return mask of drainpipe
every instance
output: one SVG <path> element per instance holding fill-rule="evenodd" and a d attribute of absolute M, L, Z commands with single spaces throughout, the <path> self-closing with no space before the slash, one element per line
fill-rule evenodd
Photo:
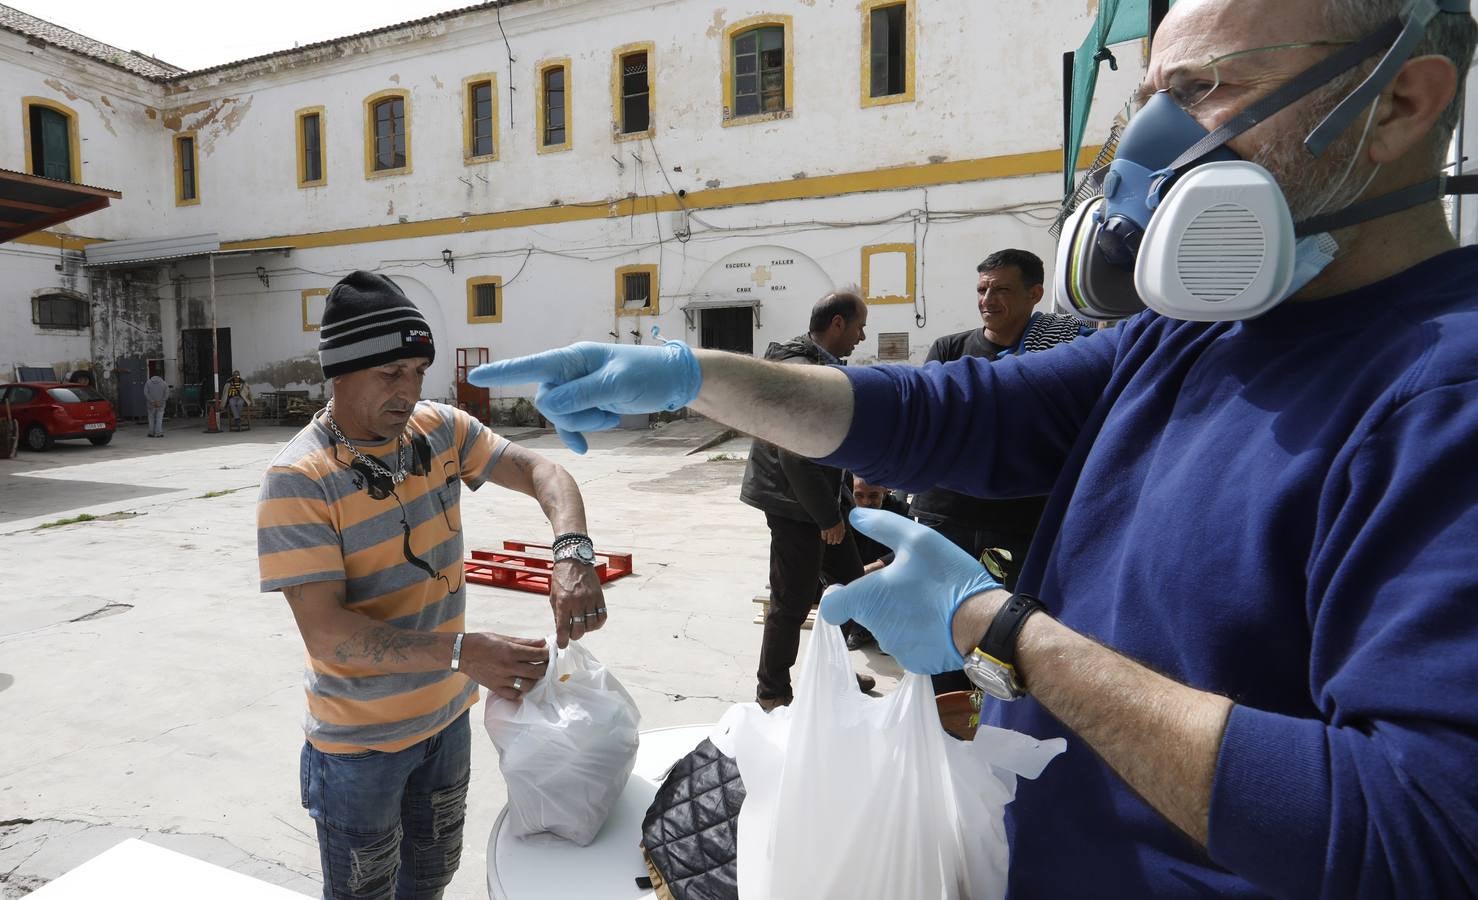
<path fill-rule="evenodd" d="M 214 258 L 215 254 L 211 252 L 208 256 L 209 268 L 209 292 L 211 309 L 212 331 L 212 364 L 214 380 L 214 392 L 211 398 L 212 402 L 219 397 L 220 389 L 220 377 L 218 350 L 218 340 L 216 310 L 216 290 Z"/>

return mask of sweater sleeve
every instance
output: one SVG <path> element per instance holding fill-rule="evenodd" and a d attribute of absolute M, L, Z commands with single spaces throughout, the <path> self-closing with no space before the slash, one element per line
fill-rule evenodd
<path fill-rule="evenodd" d="M 1208 848 L 1213 859 L 1274 895 L 1335 898 L 1470 896 L 1478 892 L 1478 592 L 1478 381 L 1428 389 L 1400 405 L 1332 470 L 1322 497 L 1319 540 L 1309 566 L 1310 691 L 1320 716 L 1309 720 L 1236 706 L 1224 734 L 1213 791 Z"/>
<path fill-rule="evenodd" d="M 970 357 L 947 363 L 929 363 L 921 367 L 875 366 L 843 369 L 854 389 L 854 418 L 842 445 L 822 462 L 851 470 L 870 482 L 915 492 L 938 486 L 981 497 L 1031 496 L 1049 493 L 1069 451 L 1109 381 L 1123 326 L 1034 354 L 1011 356 L 994 362 Z"/>

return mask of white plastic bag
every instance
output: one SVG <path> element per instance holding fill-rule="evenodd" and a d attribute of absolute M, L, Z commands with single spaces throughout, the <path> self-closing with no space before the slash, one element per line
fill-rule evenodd
<path fill-rule="evenodd" d="M 508 788 L 508 824 L 515 837 L 550 832 L 584 847 L 592 842 L 614 807 L 635 765 L 640 715 L 634 701 L 610 671 L 576 641 L 557 651 L 554 636 L 549 636 L 550 662 L 545 675 L 515 704 L 490 693 L 484 709 L 485 726 L 499 752 L 500 766 Z"/>
<path fill-rule="evenodd" d="M 826 900 L 830 898 L 910 898 L 914 900 L 985 900 L 1004 897 L 1008 856 L 1003 807 L 1014 798 L 1017 774 L 1033 779 L 1066 746 L 1062 738 L 1041 742 L 1019 733 L 982 726 L 973 743 L 957 742 L 943 731 L 928 676 L 908 674 L 894 693 L 878 699 L 859 693 L 840 628 L 817 621 L 792 705 L 766 714 L 754 703 L 733 707 L 714 730 L 713 743 L 737 760 L 747 793 L 738 826 L 738 883 L 740 900 Z"/>

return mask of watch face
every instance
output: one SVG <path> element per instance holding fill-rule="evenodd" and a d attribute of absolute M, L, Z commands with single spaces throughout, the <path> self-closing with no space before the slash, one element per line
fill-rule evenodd
<path fill-rule="evenodd" d="M 1021 696 L 1021 692 L 1017 690 L 1008 671 L 1001 667 L 987 662 L 972 654 L 966 660 L 964 671 L 970 681 L 986 693 L 998 699 L 1009 701 L 1014 700 Z"/>
<path fill-rule="evenodd" d="M 575 547 L 575 556 L 581 561 L 590 564 L 595 564 L 595 556 L 592 545 L 584 544 L 580 544 Z"/>

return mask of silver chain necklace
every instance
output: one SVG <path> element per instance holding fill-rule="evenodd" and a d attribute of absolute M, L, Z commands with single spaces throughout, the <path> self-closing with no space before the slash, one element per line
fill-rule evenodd
<path fill-rule="evenodd" d="M 376 475 L 390 479 L 395 486 L 401 484 L 407 476 L 403 435 L 397 435 L 397 471 L 392 472 L 379 462 L 361 453 L 344 434 L 333 417 L 333 404 L 331 399 L 324 410 L 332 435 L 347 448 L 355 458 L 364 464 Z"/>

